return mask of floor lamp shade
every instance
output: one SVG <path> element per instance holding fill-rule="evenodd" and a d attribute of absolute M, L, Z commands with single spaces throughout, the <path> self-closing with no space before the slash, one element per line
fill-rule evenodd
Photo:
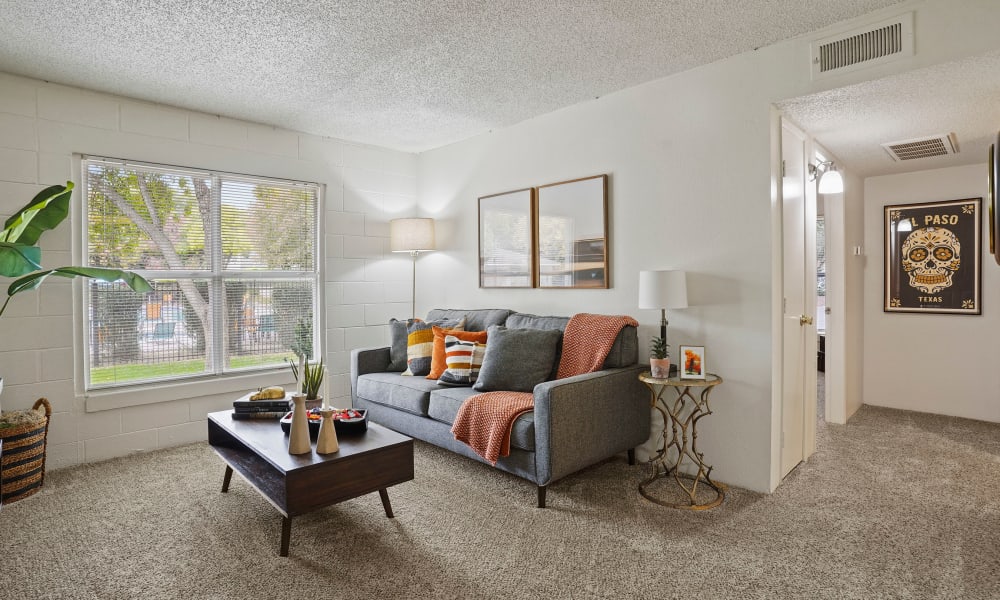
<path fill-rule="evenodd" d="M 430 218 L 401 218 L 390 220 L 390 244 L 392 252 L 417 252 L 435 250 L 435 243 L 434 220 Z"/>
<path fill-rule="evenodd" d="M 406 252 L 410 253 L 412 264 L 412 280 L 411 317 L 416 318 L 415 308 L 416 274 L 415 264 L 417 255 L 421 252 L 435 250 L 435 243 L 434 220 L 430 218 L 402 218 L 390 220 L 390 248 L 392 252 Z"/>

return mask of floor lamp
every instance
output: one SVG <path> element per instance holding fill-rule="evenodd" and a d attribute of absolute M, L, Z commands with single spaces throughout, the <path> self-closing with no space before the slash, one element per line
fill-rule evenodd
<path fill-rule="evenodd" d="M 668 322 L 666 316 L 666 309 L 676 309 L 688 307 L 686 279 L 686 272 L 678 270 L 660 270 L 656 271 L 639 271 L 639 309 L 661 309 L 660 337 L 666 342 Z"/>
<path fill-rule="evenodd" d="M 417 255 L 421 252 L 435 250 L 434 220 L 429 218 L 402 218 L 390 220 L 390 248 L 392 252 L 408 252 L 411 256 L 413 272 L 412 284 L 411 307 L 412 318 L 416 318 L 415 309 L 416 273 L 415 268 Z"/>

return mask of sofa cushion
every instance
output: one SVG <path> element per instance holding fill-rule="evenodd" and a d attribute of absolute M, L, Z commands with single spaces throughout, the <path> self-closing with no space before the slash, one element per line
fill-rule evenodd
<path fill-rule="evenodd" d="M 456 416 L 463 402 L 470 397 L 480 393 L 468 387 L 438 389 L 431 393 L 428 416 L 433 419 L 449 425 L 453 424 Z M 531 452 L 535 450 L 535 440 L 534 411 L 522 415 L 515 420 L 511 435 L 511 446 L 517 448 Z"/>
<path fill-rule="evenodd" d="M 625 326 L 618 335 L 604 363 L 603 368 L 617 368 L 629 366 L 637 363 L 639 359 L 637 332 L 637 328 L 632 326 Z M 554 316 L 541 316 L 524 313 L 513 312 L 508 316 L 506 326 L 512 329 L 530 328 L 539 329 L 557 329 L 563 332 L 570 317 Z M 552 377 L 558 369 L 558 362 L 561 357 L 561 339 L 559 346 Z"/>
<path fill-rule="evenodd" d="M 603 364 L 603 369 L 627 367 L 638 363 L 639 355 L 637 333 L 637 328 L 630 325 L 624 327 L 619 333 Z"/>
<path fill-rule="evenodd" d="M 444 339 L 446 368 L 437 380 L 440 385 L 465 386 L 470 386 L 475 383 L 479 373 L 485 353 L 485 344 L 477 341 L 464 341 L 455 336 L 448 335 Z"/>
<path fill-rule="evenodd" d="M 554 330 L 528 329 L 511 329 L 495 325 L 489 328 L 486 351 L 480 373 L 474 388 L 479 391 L 509 391 L 532 392 L 535 386 L 547 380 L 551 373 L 561 332 Z"/>
<path fill-rule="evenodd" d="M 455 320 L 466 318 L 465 331 L 486 331 L 492 325 L 504 325 L 508 316 L 512 312 L 507 309 L 476 309 L 472 310 L 458 309 L 434 309 L 428 312 L 427 320 L 433 320 L 445 318 Z"/>
<path fill-rule="evenodd" d="M 433 353 L 433 327 L 438 326 L 453 330 L 463 330 L 465 323 L 464 319 L 457 321 L 446 319 L 424 321 L 411 321 L 407 327 L 408 334 L 407 339 L 407 367 L 403 375 L 424 376 L 430 373 Z"/>
<path fill-rule="evenodd" d="M 432 328 L 434 337 L 433 341 L 432 358 L 430 371 L 426 378 L 429 379 L 438 379 L 447 368 L 446 358 L 445 337 L 451 336 L 463 341 L 467 341 L 483 343 L 487 341 L 487 331 L 469 331 L 446 329 L 435 326 Z"/>
<path fill-rule="evenodd" d="M 569 317 L 559 316 L 541 316 L 525 313 L 513 312 L 507 318 L 506 326 L 510 329 L 539 329 L 564 331 L 569 320 Z"/>
<path fill-rule="evenodd" d="M 399 373 L 384 373 L 372 373 L 359 376 L 357 382 L 357 396 L 371 402 L 395 408 L 407 412 L 422 416 L 427 416 L 430 392 L 438 388 L 435 381 L 422 378 L 404 376 Z"/>

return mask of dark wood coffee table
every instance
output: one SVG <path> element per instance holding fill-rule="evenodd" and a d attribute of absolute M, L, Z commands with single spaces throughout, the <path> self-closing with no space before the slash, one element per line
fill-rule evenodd
<path fill-rule="evenodd" d="M 232 420 L 232 411 L 227 410 L 208 414 L 208 442 L 227 464 L 221 491 L 227 493 L 234 469 L 283 515 L 282 530 L 279 552 L 280 556 L 288 556 L 292 517 L 350 499 L 378 491 L 387 517 L 394 517 L 386 488 L 414 479 L 413 439 L 370 422 L 366 433 L 338 435 L 339 452 L 327 455 L 316 454 L 314 445 L 310 454 L 292 455 L 287 452 L 287 437 L 276 420 Z"/>

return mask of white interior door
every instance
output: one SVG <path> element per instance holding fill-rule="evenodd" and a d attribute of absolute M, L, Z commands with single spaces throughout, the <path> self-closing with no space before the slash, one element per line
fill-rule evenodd
<path fill-rule="evenodd" d="M 817 342 L 814 318 L 816 308 L 815 275 L 816 266 L 815 247 L 815 197 L 807 187 L 807 142 L 804 134 L 783 121 L 781 143 L 783 167 L 782 188 L 783 295 L 782 334 L 783 339 L 782 426 L 781 477 L 786 475 L 813 451 L 815 416 L 806 407 L 815 407 L 816 381 L 815 367 Z M 807 401 L 810 387 L 813 401 Z"/>

